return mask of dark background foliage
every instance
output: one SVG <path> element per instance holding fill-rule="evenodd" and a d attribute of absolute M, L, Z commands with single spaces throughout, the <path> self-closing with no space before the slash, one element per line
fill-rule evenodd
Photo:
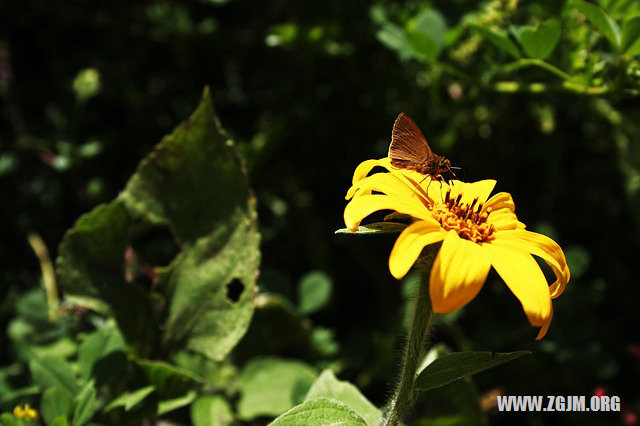
<path fill-rule="evenodd" d="M 117 195 L 143 156 L 194 109 L 204 85 L 210 85 L 219 118 L 244 159 L 257 200 L 262 244 L 260 291 L 272 291 L 297 302 L 297 283 L 308 271 L 326 271 L 334 286 L 329 307 L 310 316 L 312 324 L 333 330 L 340 351 L 327 357 L 378 406 L 386 402 L 398 365 L 404 303 L 403 286 L 388 273 L 387 260 L 393 239 L 350 239 L 334 235 L 334 230 L 343 227 L 342 213 L 353 170 L 360 161 L 385 156 L 393 120 L 401 110 L 415 118 L 435 150 L 464 168 L 464 180 L 497 179 L 496 191 L 512 192 L 521 222 L 554 238 L 564 248 L 573 275 L 566 292 L 554 302 L 554 319 L 547 337 L 538 343 L 516 299 L 493 272 L 479 297 L 458 313 L 441 318 L 433 339 L 457 350 L 531 350 L 533 354 L 475 379 L 480 395 L 497 388 L 510 395 L 591 395 L 598 392 L 621 396 L 623 412 L 597 415 L 565 413 L 518 416 L 534 425 L 555 421 L 573 424 L 630 424 L 639 408 L 640 338 L 637 325 L 639 225 L 640 221 L 638 158 L 640 107 L 628 80 L 624 84 L 604 40 L 595 38 L 587 22 L 565 27 L 559 46 L 549 60 L 565 70 L 577 70 L 578 52 L 586 51 L 584 61 L 605 67 L 590 74 L 610 82 L 608 92 L 594 96 L 557 88 L 545 70 L 527 69 L 503 76 L 495 67 L 508 61 L 504 52 L 481 40 L 460 60 L 453 52 L 474 38 L 467 29 L 435 62 L 408 57 L 379 41 L 386 20 L 402 23 L 430 5 L 454 28 L 471 14 L 488 10 L 472 1 L 407 2 L 401 5 L 360 1 L 291 2 L 279 1 L 115 1 L 104 5 L 78 0 L 63 3 L 28 0 L 0 4 L 0 180 L 2 237 L 0 241 L 0 322 L 4 331 L 20 294 L 39 285 L 39 265 L 25 237 L 30 232 L 40 233 L 54 258 L 63 235 L 80 214 Z M 492 2 L 502 20 L 520 25 L 560 16 L 576 20 L 561 1 L 522 1 L 514 9 L 506 2 Z M 77 73 L 89 67 L 100 72 L 100 92 L 85 101 L 72 88 Z M 263 347 L 263 352 L 313 361 L 315 356 L 292 341 Z M 552 81 L 547 88 L 535 93 L 527 90 L 503 91 L 495 84 L 497 80 Z M 0 364 L 11 364 L 13 357 L 6 334 L 0 336 Z M 515 416 L 488 411 L 491 424 L 512 424 Z M 242 343 L 236 356 L 242 363 Z"/>

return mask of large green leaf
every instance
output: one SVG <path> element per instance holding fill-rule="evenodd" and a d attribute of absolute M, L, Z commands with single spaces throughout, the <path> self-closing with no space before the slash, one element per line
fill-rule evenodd
<path fill-rule="evenodd" d="M 67 294 L 96 300 L 106 305 L 116 320 L 126 339 L 138 353 L 144 354 L 149 350 L 153 336 L 153 330 L 158 329 L 153 319 L 149 294 L 138 283 L 124 281 L 124 255 L 130 230 L 133 223 L 133 219 L 122 202 L 117 200 L 107 204 L 99 206 L 81 217 L 66 234 L 60 246 L 57 267 L 61 285 Z"/>
<path fill-rule="evenodd" d="M 313 368 L 301 362 L 274 358 L 262 358 L 250 362 L 243 370 L 240 380 L 240 399 L 238 403 L 238 416 L 244 420 L 250 420 L 259 416 L 276 416 L 303 401 L 317 374 Z"/>
<path fill-rule="evenodd" d="M 68 396 L 72 398 L 81 390 L 76 381 L 74 372 L 69 364 L 63 359 L 55 357 L 42 357 L 34 356 L 29 363 L 29 366 L 33 381 L 43 388 L 55 387 L 67 393 Z"/>
<path fill-rule="evenodd" d="M 217 360 L 224 358 L 245 333 L 253 312 L 253 298 L 259 262 L 259 236 L 256 223 L 255 201 L 251 195 L 245 174 L 216 118 L 209 91 L 205 90 L 202 101 L 190 118 L 162 140 L 141 163 L 124 190 L 117 199 L 81 217 L 63 239 L 57 264 L 61 285 L 71 299 L 90 307 L 103 306 L 113 315 L 127 342 L 140 358 L 147 356 L 155 342 L 161 339 L 166 353 L 187 348 Z M 168 229 L 181 251 L 167 266 L 156 264 L 156 277 L 152 290 L 124 277 L 124 255 L 133 235 L 138 235 L 150 226 Z"/>
<path fill-rule="evenodd" d="M 558 21 L 554 19 L 549 19 L 537 27 L 526 26 L 521 28 L 515 32 L 521 45 L 526 53 L 532 58 L 545 59 L 553 52 L 560 38 L 561 32 L 560 25 Z"/>
<path fill-rule="evenodd" d="M 324 425 L 359 426 L 367 426 L 367 422 L 353 410 L 344 404 L 338 401 L 326 398 L 321 398 L 308 401 L 291 409 L 274 420 L 270 425 L 275 426 Z"/>
<path fill-rule="evenodd" d="M 305 399 L 307 401 L 313 400 L 323 397 L 334 399 L 343 403 L 356 412 L 370 425 L 378 425 L 382 416 L 382 412 L 377 408 L 352 384 L 348 382 L 338 380 L 330 369 L 326 369 L 322 373 L 314 383 L 310 389 Z"/>
<path fill-rule="evenodd" d="M 619 25 L 601 8 L 594 4 L 581 0 L 571 0 L 569 4 L 579 10 L 592 23 L 596 30 L 609 40 L 609 41 L 616 50 L 620 50 L 621 46 L 621 33 Z"/>
<path fill-rule="evenodd" d="M 72 399 L 65 391 L 57 387 L 50 387 L 43 393 L 40 405 L 40 412 L 45 423 L 50 424 L 56 419 L 61 416 L 67 417 L 70 411 Z"/>
<path fill-rule="evenodd" d="M 634 56 L 640 54 L 640 16 L 636 16 L 626 21 L 625 21 L 622 27 L 621 46 L 623 52 L 631 56 Z"/>
<path fill-rule="evenodd" d="M 476 24 L 471 24 L 470 28 L 476 32 L 485 39 L 504 51 L 508 53 L 517 59 L 521 57 L 520 51 L 517 46 L 509 37 L 508 33 L 502 29 L 496 28 L 490 28 Z"/>
<path fill-rule="evenodd" d="M 188 348 L 217 360 L 222 359 L 235 345 L 246 331 L 253 311 L 252 301 L 259 262 L 259 236 L 256 223 L 255 202 L 250 195 L 246 177 L 226 142 L 226 136 L 218 124 L 208 91 L 205 91 L 202 102 L 189 120 L 164 139 L 142 163 L 121 197 L 134 214 L 152 222 L 169 226 L 184 251 L 166 268 L 160 270 L 159 282 L 168 302 L 163 339 L 168 348 Z"/>
<path fill-rule="evenodd" d="M 180 244 L 191 243 L 202 237 L 215 233 L 221 237 L 230 236 L 238 224 L 246 220 L 248 209 L 247 201 L 249 194 L 247 179 L 234 155 L 227 145 L 227 138 L 220 126 L 214 110 L 209 91 L 205 90 L 201 103 L 188 120 L 177 127 L 171 134 L 166 136 L 141 163 L 120 197 L 135 216 L 144 218 L 154 223 L 169 226 Z"/>
<path fill-rule="evenodd" d="M 477 373 L 500 365 L 530 353 L 529 351 L 518 351 L 516 352 L 499 353 L 493 352 L 460 352 L 448 354 L 436 359 L 424 368 L 417 377 L 415 387 L 421 390 L 426 390 L 439 387 L 455 381 L 463 377 L 472 375 Z"/>
<path fill-rule="evenodd" d="M 207 396 L 202 396 L 195 400 L 191 407 L 191 420 L 194 426 L 227 426 L 232 424 L 233 420 L 233 414 L 230 405 L 223 397 L 216 395 L 205 395 Z"/>

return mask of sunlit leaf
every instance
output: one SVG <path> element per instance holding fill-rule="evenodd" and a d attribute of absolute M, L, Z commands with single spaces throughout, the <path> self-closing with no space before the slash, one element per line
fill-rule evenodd
<path fill-rule="evenodd" d="M 233 421 L 233 413 L 229 404 L 223 397 L 216 395 L 205 395 L 207 396 L 202 396 L 195 400 L 191 406 L 191 420 L 194 426 L 224 426 L 231 425 Z"/>
<path fill-rule="evenodd" d="M 55 387 L 66 392 L 69 397 L 74 397 L 80 390 L 80 386 L 76 383 L 75 375 L 69 364 L 63 359 L 48 356 L 44 357 L 34 356 L 29 363 L 29 366 L 33 381 L 45 389 L 51 387 Z"/>
<path fill-rule="evenodd" d="M 43 394 L 40 405 L 40 413 L 44 421 L 48 424 L 52 423 L 57 418 L 61 416 L 67 417 L 70 411 L 72 399 L 67 392 L 57 387 L 48 388 Z"/>
<path fill-rule="evenodd" d="M 123 407 L 125 411 L 128 411 L 135 407 L 139 404 L 149 395 L 155 390 L 154 386 L 150 385 L 136 390 L 132 392 L 126 392 L 118 397 L 112 401 L 105 407 L 104 411 L 106 412 L 118 407 Z"/>
<path fill-rule="evenodd" d="M 240 380 L 240 399 L 238 403 L 238 414 L 241 419 L 248 420 L 261 416 L 276 416 L 303 401 L 317 374 L 313 368 L 301 362 L 274 358 L 263 358 L 251 361 L 242 372 Z"/>
<path fill-rule="evenodd" d="M 600 34 L 607 38 L 612 45 L 616 50 L 620 50 L 621 46 L 621 31 L 619 26 L 603 9 L 596 5 L 582 0 L 570 0 L 569 4 L 577 9 L 586 16 Z"/>
<path fill-rule="evenodd" d="M 324 397 L 339 401 L 343 403 L 356 412 L 370 425 L 377 425 L 380 421 L 383 413 L 377 408 L 352 384 L 348 382 L 338 380 L 335 376 L 332 370 L 328 369 L 323 371 L 316 381 L 314 382 L 307 395 L 304 401 L 308 401 Z"/>
<path fill-rule="evenodd" d="M 92 417 L 96 409 L 96 391 L 92 380 L 85 385 L 74 399 L 73 404 L 74 406 L 72 422 L 72 426 L 81 426 L 87 423 Z"/>
<path fill-rule="evenodd" d="M 353 410 L 344 404 L 338 401 L 326 398 L 320 398 L 315 400 L 307 401 L 291 409 L 270 423 L 271 426 L 288 426 L 311 425 L 330 425 L 353 426 L 367 426 L 367 422 Z"/>

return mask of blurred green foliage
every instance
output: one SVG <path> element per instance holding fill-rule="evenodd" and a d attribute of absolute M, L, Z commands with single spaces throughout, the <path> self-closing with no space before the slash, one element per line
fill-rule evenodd
<path fill-rule="evenodd" d="M 364 2 L 205 1 L 73 2 L 64 5 L 28 0 L 0 4 L 0 192 L 2 199 L 0 337 L 0 409 L 7 414 L 18 404 L 31 403 L 47 424 L 136 424 L 154 419 L 197 424 L 265 424 L 295 404 L 303 403 L 275 424 L 295 424 L 299 412 L 328 410 L 356 423 L 371 415 L 353 408 L 352 385 L 373 408 L 383 406 L 396 375 L 407 301 L 416 279 L 395 283 L 386 266 L 393 237 L 347 239 L 337 234 L 353 169 L 362 160 L 385 156 L 393 119 L 402 110 L 414 117 L 436 151 L 463 167 L 464 181 L 495 177 L 498 189 L 513 193 L 521 222 L 561 243 L 573 274 L 565 295 L 554 301 L 555 317 L 548 336 L 539 344 L 513 297 L 493 273 L 480 295 L 461 311 L 440 318 L 433 340 L 458 351 L 532 351 L 533 355 L 423 394 L 407 424 L 622 423 L 640 411 L 640 340 L 636 316 L 640 219 L 640 3 L 626 0 L 570 1 L 532 0 Z M 499 413 L 486 402 L 496 391 L 513 395 L 589 395 L 599 391 L 622 397 L 622 412 L 596 415 L 531 413 L 525 417 Z M 26 239 L 32 231 L 41 236 L 57 264 L 57 281 L 63 297 L 57 322 L 51 319 L 40 264 Z M 228 145 L 213 114 L 199 124 L 172 129 L 191 114 L 208 84 L 220 119 L 233 142 Z M 247 398 L 262 401 L 261 391 L 278 401 L 277 411 L 244 410 Z M 276 390 L 251 373 L 262 362 L 264 374 L 279 374 Z M 310 388 L 320 396 L 324 385 L 338 402 L 319 398 L 304 402 Z M 254 208 L 259 219 L 260 275 L 253 295 L 258 243 Z M 226 148 L 236 152 L 240 161 L 218 161 Z"/>

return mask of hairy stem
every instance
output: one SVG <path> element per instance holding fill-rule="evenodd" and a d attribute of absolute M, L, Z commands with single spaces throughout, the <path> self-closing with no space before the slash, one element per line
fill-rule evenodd
<path fill-rule="evenodd" d="M 393 398 L 390 403 L 388 412 L 381 425 L 393 426 L 398 424 L 412 406 L 415 398 L 414 391 L 414 385 L 417 369 L 424 355 L 427 339 L 432 321 L 432 311 L 429 293 L 429 277 L 433 256 L 428 256 L 419 266 L 421 278 L 412 319 L 406 344 L 400 380 Z"/>

